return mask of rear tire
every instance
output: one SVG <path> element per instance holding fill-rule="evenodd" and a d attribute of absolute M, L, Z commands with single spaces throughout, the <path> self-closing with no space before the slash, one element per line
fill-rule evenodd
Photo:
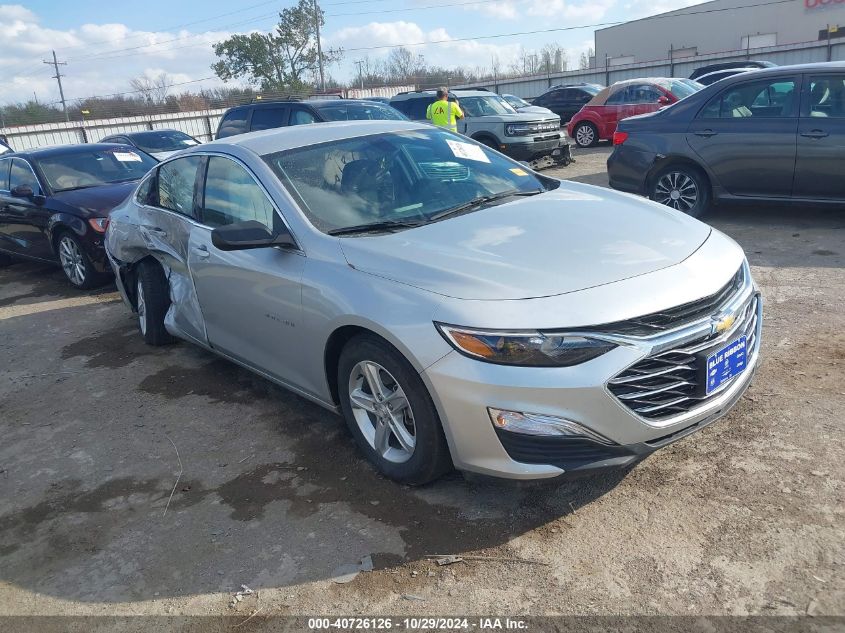
<path fill-rule="evenodd" d="M 382 339 L 369 335 L 361 335 L 350 340 L 341 352 L 338 365 L 338 383 L 341 408 L 348 426 L 359 447 L 379 472 L 392 479 L 405 484 L 420 485 L 433 481 L 452 468 L 451 457 L 435 406 L 420 376 L 403 355 Z"/>
<path fill-rule="evenodd" d="M 705 175 L 698 168 L 682 164 L 680 165 L 669 165 L 661 169 L 652 179 L 649 194 L 650 199 L 698 219 L 709 210 L 711 196 L 709 183 Z"/>
<path fill-rule="evenodd" d="M 159 264 L 152 261 L 147 260 L 142 262 L 137 266 L 136 285 L 136 305 L 140 331 L 146 343 L 152 346 L 161 346 L 174 342 L 174 337 L 167 332 L 164 323 L 165 316 L 171 304 L 169 292 L 169 285 L 163 270 Z"/>
<path fill-rule="evenodd" d="M 598 143 L 599 137 L 598 130 L 594 124 L 586 122 L 581 122 L 574 129 L 574 140 L 579 147 L 586 148 L 594 146 Z"/>

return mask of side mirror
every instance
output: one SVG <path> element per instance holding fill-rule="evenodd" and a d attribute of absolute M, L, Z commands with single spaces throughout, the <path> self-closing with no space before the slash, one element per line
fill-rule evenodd
<path fill-rule="evenodd" d="M 672 100 L 668 97 L 664 95 L 658 98 L 658 104 L 663 105 L 668 105 L 672 103 Z"/>
<path fill-rule="evenodd" d="M 26 184 L 21 184 L 13 188 L 10 193 L 11 193 L 12 197 L 21 198 L 31 198 L 34 196 L 34 192 L 31 186 Z"/>
<path fill-rule="evenodd" d="M 245 250 L 249 249 L 266 248 L 274 246 L 297 246 L 294 240 L 287 228 L 283 227 L 275 234 L 268 229 L 265 225 L 257 221 L 250 220 L 216 228 L 211 232 L 212 244 L 218 249 L 224 251 Z"/>

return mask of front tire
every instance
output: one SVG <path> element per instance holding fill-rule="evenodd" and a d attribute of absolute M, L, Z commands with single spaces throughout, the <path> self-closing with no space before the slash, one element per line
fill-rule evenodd
<path fill-rule="evenodd" d="M 154 262 L 147 260 L 140 263 L 137 269 L 136 282 L 136 308 L 138 316 L 139 329 L 146 343 L 152 346 L 161 346 L 175 341 L 174 337 L 167 332 L 164 323 L 165 316 L 171 304 L 168 282 L 161 266 Z"/>
<path fill-rule="evenodd" d="M 594 146 L 598 143 L 599 137 L 598 129 L 591 123 L 584 122 L 577 125 L 573 131 L 574 133 L 576 143 L 579 147 L 586 148 Z"/>
<path fill-rule="evenodd" d="M 345 347 L 341 353 L 338 365 L 338 383 L 341 408 L 347 424 L 359 447 L 380 473 L 394 480 L 411 485 L 421 485 L 438 478 L 452 467 L 449 451 L 436 409 L 422 380 L 412 366 L 395 348 L 376 336 L 364 336 L 355 337 Z"/>
<path fill-rule="evenodd" d="M 94 268 L 89 257 L 76 237 L 70 231 L 66 231 L 60 235 L 57 244 L 57 248 L 60 264 L 66 277 L 71 284 L 82 291 L 102 285 L 104 281 L 104 276 L 97 272 Z"/>
<path fill-rule="evenodd" d="M 701 217 L 708 209 L 710 205 L 710 190 L 708 182 L 703 173 L 696 168 L 685 165 L 669 165 L 659 171 L 653 179 L 649 197 L 654 201 L 662 204 L 696 218 Z"/>

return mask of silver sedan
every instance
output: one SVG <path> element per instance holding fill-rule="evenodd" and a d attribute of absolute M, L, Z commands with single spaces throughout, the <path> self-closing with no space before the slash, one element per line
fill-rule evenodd
<path fill-rule="evenodd" d="M 426 483 L 452 468 L 511 478 L 546 478 L 623 467 L 723 416 L 747 388 L 758 360 L 762 304 L 740 246 L 711 227 L 655 203 L 603 189 L 544 177 L 474 141 L 431 126 L 399 121 L 371 121 L 300 126 L 241 135 L 189 149 L 153 169 L 128 200 L 112 213 L 105 244 L 124 299 L 136 314 L 147 343 L 160 346 L 177 338 L 193 342 L 343 415 L 361 450 L 384 475 L 412 484 Z"/>

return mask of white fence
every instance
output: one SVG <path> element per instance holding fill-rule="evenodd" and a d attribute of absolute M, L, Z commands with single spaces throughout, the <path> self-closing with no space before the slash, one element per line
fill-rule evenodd
<path fill-rule="evenodd" d="M 211 141 L 216 132 L 220 119 L 227 108 L 209 110 L 91 120 L 42 124 L 0 128 L 0 133 L 6 136 L 12 148 L 19 151 L 32 148 L 53 145 L 85 143 L 94 143 L 109 135 L 129 132 L 162 129 L 174 129 L 182 131 L 202 141 Z M 348 98 L 390 97 L 402 91 L 414 90 L 414 86 L 388 86 L 368 89 L 351 89 L 344 91 Z"/>
<path fill-rule="evenodd" d="M 835 40 L 829 41 L 822 41 L 725 52 L 721 53 L 630 64 L 615 65 L 610 59 L 606 65 L 582 70 L 527 76 L 455 86 L 452 88 L 484 87 L 499 93 L 513 94 L 523 98 L 533 98 L 541 94 L 553 85 L 583 82 L 609 85 L 613 82 L 641 77 L 688 77 L 694 69 L 705 65 L 727 61 L 760 60 L 782 65 L 845 60 L 845 42 Z"/>

